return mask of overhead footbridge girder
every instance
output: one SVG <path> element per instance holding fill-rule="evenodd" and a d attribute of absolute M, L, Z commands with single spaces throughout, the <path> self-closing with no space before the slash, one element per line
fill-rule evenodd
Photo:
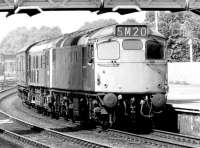
<path fill-rule="evenodd" d="M 14 8 L 14 4 L 13 0 L 0 0 L 0 11 L 5 11 L 12 10 Z"/>
<path fill-rule="evenodd" d="M 128 12 L 127 10 L 134 12 L 134 7 L 136 11 L 141 10 L 161 10 L 178 11 L 198 9 L 200 8 L 200 0 L 0 0 L 0 11 L 10 11 L 15 10 L 19 7 L 37 7 L 44 11 L 49 11 L 70 10 L 82 10 L 97 11 L 101 11 L 102 13 L 112 11 L 114 10 L 119 12 L 120 13 L 121 12 L 117 10 L 125 10 Z"/>
<path fill-rule="evenodd" d="M 103 8 L 108 10 L 108 11 L 117 6 L 124 6 L 124 5 L 128 6 L 135 5 L 139 7 L 143 10 L 154 10 L 158 9 L 159 10 L 163 10 L 176 9 L 181 10 L 185 9 L 186 3 L 186 1 L 184 0 L 18 0 L 17 3 L 18 6 L 39 6 L 41 9 L 46 10 L 93 10 L 98 10 L 103 4 Z M 199 5 L 200 7 L 200 0 L 199 1 L 199 2 L 197 0 L 195 1 L 199 3 Z"/>

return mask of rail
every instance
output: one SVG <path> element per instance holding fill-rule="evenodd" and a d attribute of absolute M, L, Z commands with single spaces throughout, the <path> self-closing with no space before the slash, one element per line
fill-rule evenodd
<path fill-rule="evenodd" d="M 132 133 L 116 130 L 112 129 L 108 129 L 106 134 L 111 135 L 114 137 L 119 137 L 128 139 L 130 141 L 138 141 L 142 144 L 146 144 L 151 146 L 162 147 L 168 147 L 185 148 L 193 148 L 200 147 L 200 139 L 195 137 L 178 134 L 167 132 L 155 130 L 152 133 L 144 135 L 140 135 Z"/>
<path fill-rule="evenodd" d="M 25 134 L 21 135 L 20 134 L 16 132 L 12 132 L 6 129 L 0 129 L 0 133 L 8 135 L 8 136 L 30 145 L 37 147 L 44 147 L 42 148 L 51 147 L 56 147 L 48 144 L 50 142 L 52 137 L 55 137 L 52 139 L 57 140 L 59 141 L 54 143 L 60 143 L 60 142 L 64 144 L 68 143 L 69 144 L 74 144 L 79 146 L 77 147 L 82 147 L 91 148 L 95 147 L 96 148 L 110 148 L 109 146 L 98 143 L 91 141 L 83 139 L 70 135 L 66 134 L 68 133 L 63 133 L 52 130 L 51 129 L 43 128 L 33 124 L 14 117 L 2 111 L 0 111 L 0 115 L 6 116 L 7 117 L 15 123 L 14 127 L 17 128 L 18 128 L 19 125 L 24 127 L 24 129 L 20 129 L 23 130 L 28 130 L 28 132 L 26 132 L 30 134 L 23 135 Z M 31 137 L 34 132 L 34 137 L 41 137 L 37 139 L 44 139 L 44 137 L 47 139 L 42 142 L 38 142 L 38 140 L 32 140 L 28 137 Z M 9 96 L 14 93 L 13 92 L 8 94 L 2 97 L 5 99 L 8 95 Z M 5 92 L 7 91 L 3 91 L 1 92 Z M 11 125 L 12 127 L 14 126 L 12 125 Z M 62 141 L 59 140 L 62 139 Z M 28 126 L 28 129 L 25 128 L 27 128 Z"/>
<path fill-rule="evenodd" d="M 168 132 L 157 130 L 153 130 L 153 132 L 149 134 L 144 135 L 140 135 L 132 133 L 117 130 L 111 129 L 109 129 L 104 132 L 101 133 L 103 133 L 110 136 L 118 138 L 123 139 L 128 142 L 132 143 L 136 142 L 142 144 L 140 145 L 145 145 L 159 147 L 170 147 L 193 148 L 200 147 L 200 138 L 195 137 L 186 135 Z M 27 122 L 16 118 L 0 110 L 0 114 L 2 114 L 10 119 L 15 122 L 25 127 L 29 127 L 31 131 L 33 130 L 40 131 L 36 133 L 33 134 L 37 134 L 44 137 L 54 137 L 54 139 L 61 139 L 66 142 L 75 144 L 79 146 L 86 147 L 107 148 L 111 146 L 106 145 L 102 145 L 102 144 L 87 140 L 80 139 L 80 138 L 53 130 L 45 128 L 40 127 Z M 26 138 L 30 136 L 30 135 L 23 136 L 16 133 L 13 133 L 4 129 L 0 129 L 0 133 L 8 135 L 13 138 L 21 141 L 25 141 L 25 143 L 38 147 L 50 147 L 52 146 L 47 144 L 49 143 L 41 143 L 36 140 L 31 140 L 30 142 L 30 138 Z M 5 98 L 10 95 L 16 93 L 15 87 L 14 87 L 7 90 L 0 91 L 0 94 L 2 94 L 7 91 L 10 92 L 4 95 L 0 95 L 3 96 L 0 98 Z M 49 141 L 51 140 L 46 140 Z"/>

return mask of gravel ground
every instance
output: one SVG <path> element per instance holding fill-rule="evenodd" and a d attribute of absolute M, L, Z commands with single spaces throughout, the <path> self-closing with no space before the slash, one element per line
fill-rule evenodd
<path fill-rule="evenodd" d="M 22 142 L 9 137 L 10 136 L 2 135 L 0 133 L 0 148 L 36 148 L 33 146 L 31 146 Z"/>
<path fill-rule="evenodd" d="M 97 142 L 98 143 L 102 144 L 102 143 L 106 144 L 111 147 L 116 148 L 134 148 L 156 148 L 154 145 L 154 147 L 149 145 L 141 144 L 140 141 L 135 141 L 124 139 L 120 137 L 116 137 L 108 136 L 106 133 L 106 131 L 96 130 L 89 130 L 91 131 L 86 130 L 82 130 L 82 131 L 73 132 L 69 132 L 66 134 L 71 134 L 73 136 L 80 137 L 78 138 L 86 139 Z"/>
<path fill-rule="evenodd" d="M 24 148 L 22 145 L 16 144 L 13 143 L 8 140 L 8 137 L 7 137 L 0 135 L 0 148 Z"/>
<path fill-rule="evenodd" d="M 39 134 L 35 134 L 27 135 L 23 135 L 25 136 L 32 139 L 33 140 L 38 141 L 42 143 L 45 143 L 54 148 L 80 148 L 80 145 L 70 142 L 67 141 L 63 139 L 57 138 L 48 134 L 42 132 Z"/>

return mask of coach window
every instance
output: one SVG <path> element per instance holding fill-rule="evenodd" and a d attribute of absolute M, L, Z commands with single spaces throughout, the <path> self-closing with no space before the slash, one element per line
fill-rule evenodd
<path fill-rule="evenodd" d="M 126 39 L 128 40 L 124 40 L 122 44 L 123 48 L 123 49 L 128 50 L 141 50 L 143 48 L 143 44 L 141 40 L 135 39 Z"/>
<path fill-rule="evenodd" d="M 46 68 L 46 63 L 45 65 L 46 60 L 45 55 L 46 54 L 42 55 L 42 64 L 43 66 L 41 67 Z"/>
<path fill-rule="evenodd" d="M 23 72 L 23 57 L 21 57 L 21 72 Z"/>
<path fill-rule="evenodd" d="M 24 72 L 25 71 L 24 62 L 24 60 L 25 62 L 24 57 L 22 57 L 22 71 Z"/>
<path fill-rule="evenodd" d="M 32 72 L 32 82 L 34 82 L 34 78 L 33 69 Z"/>
<path fill-rule="evenodd" d="M 19 59 L 17 57 L 16 61 L 17 65 L 16 63 L 16 71 L 19 71 Z"/>
<path fill-rule="evenodd" d="M 32 56 L 32 68 L 34 68 L 34 62 L 35 64 L 34 56 Z"/>
<path fill-rule="evenodd" d="M 78 64 L 78 52 L 76 52 L 76 61 Z"/>
<path fill-rule="evenodd" d="M 28 64 L 29 68 L 30 69 L 31 69 L 30 65 L 31 67 L 31 56 L 29 54 L 28 58 L 28 62 L 29 66 Z"/>
<path fill-rule="evenodd" d="M 35 56 L 33 56 L 33 68 L 35 68 Z"/>
<path fill-rule="evenodd" d="M 74 52 L 74 63 L 76 63 L 77 59 L 76 60 L 77 55 L 76 57 L 76 52 Z"/>
<path fill-rule="evenodd" d="M 33 82 L 33 73 L 31 69 L 30 74 L 30 81 Z"/>
<path fill-rule="evenodd" d="M 161 42 L 155 39 L 150 40 L 146 41 L 146 59 L 152 60 L 150 59 L 156 60 L 156 59 L 160 60 L 158 59 L 163 59 L 164 57 L 164 43 Z"/>
<path fill-rule="evenodd" d="M 103 42 L 99 44 L 97 50 L 98 48 L 98 58 L 102 60 L 109 60 L 118 59 L 120 54 L 120 50 L 119 43 L 116 41 L 105 41 L 107 42 Z"/>
<path fill-rule="evenodd" d="M 56 62 L 56 49 L 53 49 L 53 62 Z"/>
<path fill-rule="evenodd" d="M 38 56 L 36 56 L 36 68 L 38 68 Z"/>
<path fill-rule="evenodd" d="M 18 61 L 18 70 L 20 73 L 20 67 L 21 63 L 20 62 L 20 58 Z"/>
<path fill-rule="evenodd" d="M 34 74 L 32 69 L 32 82 L 34 82 Z"/>
<path fill-rule="evenodd" d="M 18 73 L 18 58 L 16 58 L 16 70 Z"/>
<path fill-rule="evenodd" d="M 46 54 L 46 66 L 50 65 L 49 64 L 49 51 L 47 51 Z"/>
<path fill-rule="evenodd" d="M 40 59 L 40 66 L 42 69 L 43 61 L 42 59 L 43 59 L 41 54 Z"/>
<path fill-rule="evenodd" d="M 36 75 L 37 81 L 38 84 L 39 82 L 39 70 L 36 71 L 37 77 Z"/>

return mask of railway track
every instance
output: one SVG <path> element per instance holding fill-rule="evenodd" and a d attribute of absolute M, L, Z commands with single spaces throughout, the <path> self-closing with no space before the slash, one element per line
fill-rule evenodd
<path fill-rule="evenodd" d="M 2 135 L 18 141 L 22 144 L 22 142 L 32 147 L 48 148 L 55 147 L 66 147 L 77 148 L 82 147 L 89 148 L 93 147 L 98 148 L 109 148 L 109 146 L 78 138 L 71 135 L 69 135 L 55 131 L 50 129 L 44 128 L 39 127 L 27 122 L 23 121 L 12 116 L 2 111 L 0 111 L 0 119 L 9 120 L 9 123 L 0 128 L 0 134 Z M 11 90 L 1 92 L 1 99 L 6 97 L 14 93 L 16 93 L 16 90 L 10 89 Z"/>
<path fill-rule="evenodd" d="M 2 117 L 9 120 L 13 122 L 11 123 L 9 128 L 8 124 L 4 129 L 0 128 L 0 133 L 7 136 L 25 143 L 33 147 L 44 147 L 42 148 L 51 147 L 64 147 L 62 146 L 69 147 L 93 147 L 97 148 L 106 147 L 110 147 L 109 145 L 105 145 L 91 141 L 81 139 L 83 138 L 78 138 L 78 136 L 74 136 L 70 134 L 60 132 L 53 130 L 42 128 L 15 118 L 1 111 L 0 112 L 0 118 Z M 111 129 L 101 132 L 101 134 L 105 134 L 105 137 L 111 137 L 115 140 L 117 139 L 122 140 L 128 143 L 133 144 L 133 143 L 139 145 L 146 147 L 150 147 L 154 148 L 161 147 L 192 148 L 200 147 L 200 138 L 196 138 L 196 137 L 179 134 L 168 132 L 158 130 L 154 130 L 151 134 L 144 135 L 140 135 L 122 131 Z M 17 92 L 11 89 L 7 91 L 0 92 L 0 97 L 3 98 Z"/>
<path fill-rule="evenodd" d="M 197 146 L 200 147 L 200 138 L 192 136 L 181 134 L 180 134 L 169 132 L 158 130 L 153 130 L 152 135 L 156 136 L 157 137 L 161 137 L 167 139 L 174 140 L 178 142 L 185 143 L 191 145 Z"/>
<path fill-rule="evenodd" d="M 109 129 L 104 133 L 110 136 L 126 139 L 130 142 L 136 142 L 142 144 L 148 145 L 152 147 L 158 147 L 181 148 L 195 148 L 200 147 L 200 138 L 185 135 L 181 134 L 173 133 L 164 131 L 156 130 L 152 130 L 154 131 L 150 134 L 144 135 L 140 135 L 132 133 L 117 130 L 111 129 Z"/>
<path fill-rule="evenodd" d="M 9 118 L 12 122 L 11 127 L 6 127 L 6 129 L 2 129 L 1 127 L 0 132 L 2 133 L 7 135 L 5 136 L 10 136 L 10 137 L 18 140 L 34 147 L 44 148 L 59 147 L 69 147 L 76 148 L 83 147 L 88 148 L 92 147 L 99 148 L 109 148 L 109 146 L 104 145 L 81 139 L 77 137 L 74 137 L 70 135 L 65 134 L 48 129 L 39 127 L 15 118 L 8 115 L 3 112 L 0 112 L 0 114 L 2 114 L 5 116 L 9 116 Z M 12 133 L 11 131 L 8 131 L 8 129 L 12 129 Z M 13 129 L 13 125 L 15 126 Z"/>

